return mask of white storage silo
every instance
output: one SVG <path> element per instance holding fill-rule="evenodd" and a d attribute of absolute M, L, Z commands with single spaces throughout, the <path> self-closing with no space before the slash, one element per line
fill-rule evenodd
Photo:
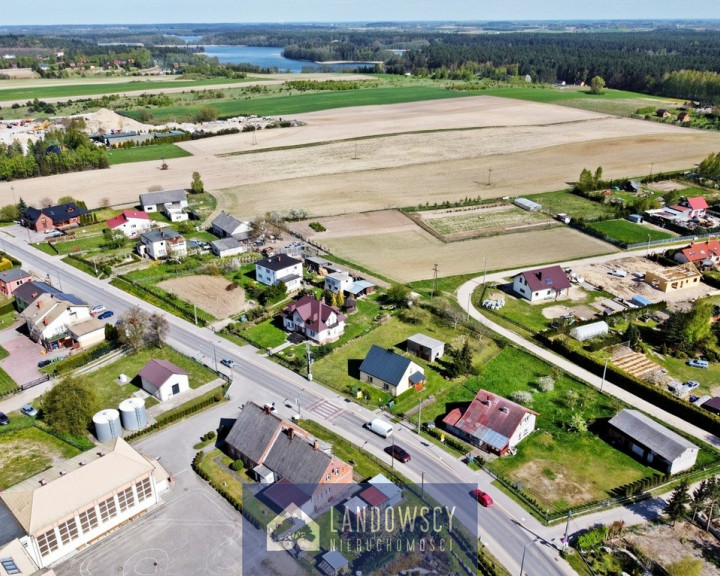
<path fill-rule="evenodd" d="M 144 399 L 133 397 L 120 402 L 119 409 L 123 428 L 129 431 L 133 431 L 143 428 L 147 425 L 147 416 Z"/>
<path fill-rule="evenodd" d="M 107 442 L 115 438 L 120 437 L 122 433 L 122 429 L 120 421 L 120 416 L 118 411 L 114 409 L 106 409 L 94 414 L 93 421 L 95 428 L 96 436 L 100 442 Z"/>

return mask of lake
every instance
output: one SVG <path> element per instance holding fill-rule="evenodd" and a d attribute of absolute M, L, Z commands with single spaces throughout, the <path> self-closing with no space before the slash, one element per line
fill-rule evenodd
<path fill-rule="evenodd" d="M 312 62 L 289 59 L 282 56 L 283 47 L 268 47 L 225 45 L 204 45 L 205 52 L 208 57 L 216 57 L 221 64 L 235 64 L 246 63 L 265 68 L 276 68 L 281 72 L 300 73 L 309 69 L 318 71 L 323 70 L 340 71 L 344 69 L 355 68 L 358 64 L 337 64 L 321 66 Z"/>

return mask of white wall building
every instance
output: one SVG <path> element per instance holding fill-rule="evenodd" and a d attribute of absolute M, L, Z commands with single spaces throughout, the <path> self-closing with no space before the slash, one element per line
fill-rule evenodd
<path fill-rule="evenodd" d="M 285 254 L 279 254 L 256 262 L 255 267 L 257 281 L 268 286 L 272 286 L 281 282 L 285 283 L 288 293 L 296 291 L 301 289 L 303 276 L 302 267 L 302 262 Z"/>

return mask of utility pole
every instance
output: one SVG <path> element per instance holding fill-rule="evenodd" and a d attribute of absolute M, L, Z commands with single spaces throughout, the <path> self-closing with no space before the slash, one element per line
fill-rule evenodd
<path fill-rule="evenodd" d="M 484 264 L 483 281 L 483 285 L 487 284 L 486 283 L 486 279 L 487 263 L 487 259 L 488 258 L 484 257 Z"/>
<path fill-rule="evenodd" d="M 420 398 L 418 401 L 418 418 L 417 431 L 418 435 L 420 434 L 421 426 L 421 417 L 422 401 Z"/>
<path fill-rule="evenodd" d="M 307 369 L 307 378 L 310 382 L 313 379 L 311 371 L 311 367 L 314 361 L 312 358 L 312 354 L 310 348 L 310 343 L 306 341 L 306 347 Z"/>
<path fill-rule="evenodd" d="M 432 299 L 436 290 L 437 282 L 438 265 L 436 262 L 433 267 L 433 286 L 431 291 L 430 298 Z"/>
<path fill-rule="evenodd" d="M 488 171 L 487 186 L 490 186 L 491 182 L 491 178 L 492 168 L 489 168 Z"/>
<path fill-rule="evenodd" d="M 197 318 L 196 305 L 194 302 L 193 306 L 194 310 L 194 322 L 197 327 Z"/>
<path fill-rule="evenodd" d="M 605 362 L 602 378 L 600 389 L 601 394 L 602 393 L 605 381 L 606 376 L 606 372 L 609 359 L 608 357 Z"/>
<path fill-rule="evenodd" d="M 569 509 L 564 536 L 562 540 L 563 548 L 564 549 L 566 549 L 568 544 L 568 537 L 572 513 Z"/>

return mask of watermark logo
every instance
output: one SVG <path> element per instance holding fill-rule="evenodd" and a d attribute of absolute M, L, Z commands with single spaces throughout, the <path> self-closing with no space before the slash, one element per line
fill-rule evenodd
<path fill-rule="evenodd" d="M 268 551 L 285 551 L 292 547 L 306 552 L 315 552 L 320 550 L 320 527 L 311 517 L 295 504 L 291 503 L 283 511 L 268 522 L 266 530 L 266 545 Z"/>

